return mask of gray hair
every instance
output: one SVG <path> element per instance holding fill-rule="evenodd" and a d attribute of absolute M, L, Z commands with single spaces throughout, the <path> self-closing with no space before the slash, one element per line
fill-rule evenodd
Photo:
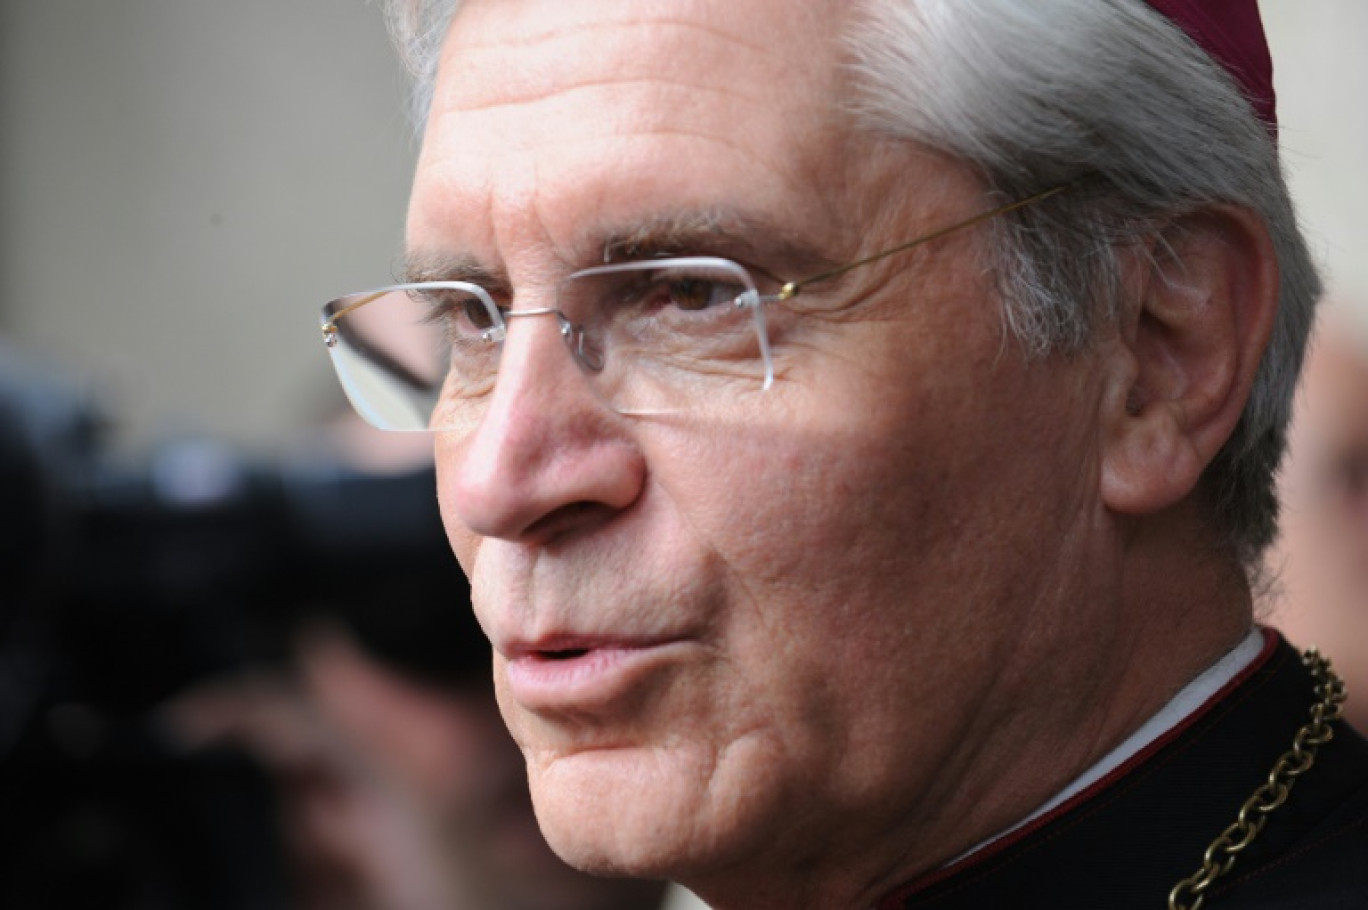
<path fill-rule="evenodd" d="M 410 111 L 411 122 L 421 131 L 431 105 L 442 45 L 461 0 L 381 0 L 388 28 L 401 61 L 411 78 Z"/>
<path fill-rule="evenodd" d="M 1294 391 L 1320 285 L 1286 190 L 1274 141 L 1228 73 L 1167 19 L 1140 0 L 864 0 L 848 42 L 855 79 L 854 111 L 866 128 L 946 151 L 978 168 L 993 192 L 1007 199 L 1023 198 L 1055 185 L 1090 178 L 1073 189 L 997 221 L 996 254 L 1008 329 L 1034 355 L 1081 350 L 1096 329 L 1120 310 L 1120 273 L 1124 247 L 1182 215 L 1219 202 L 1247 207 L 1265 219 L 1280 266 L 1279 308 L 1273 334 L 1239 424 L 1202 477 L 1211 520 L 1236 559 L 1250 572 L 1276 532 L 1275 471 L 1283 453 Z M 420 124 L 430 102 L 441 43 L 460 0 L 386 0 L 395 39 L 415 80 L 414 108 Z"/>

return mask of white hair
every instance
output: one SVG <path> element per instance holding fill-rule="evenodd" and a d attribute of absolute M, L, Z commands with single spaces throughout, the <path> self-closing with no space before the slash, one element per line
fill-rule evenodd
<path fill-rule="evenodd" d="M 442 46 L 452 21 L 462 0 L 381 0 L 388 28 L 402 63 L 411 77 L 410 116 L 415 128 L 421 131 L 431 106 Z"/>
<path fill-rule="evenodd" d="M 1240 422 L 1202 478 L 1213 520 L 1235 556 L 1250 572 L 1277 530 L 1274 473 L 1282 455 L 1292 398 L 1321 285 L 1299 229 L 1283 179 L 1275 143 L 1229 74 L 1171 22 L 1140 0 L 863 0 L 847 42 L 854 76 L 853 110 L 866 128 L 949 152 L 977 168 L 991 189 L 1005 200 L 1026 197 L 1062 183 L 1080 181 L 1074 189 L 998 220 L 996 253 L 1008 327 L 1036 355 L 1077 351 L 1118 310 L 1122 249 L 1179 216 L 1219 202 L 1247 207 L 1265 219 L 1281 269 L 1277 322 Z M 393 34 L 415 81 L 414 108 L 420 124 L 430 103 L 441 43 L 461 0 L 387 0 Z"/>

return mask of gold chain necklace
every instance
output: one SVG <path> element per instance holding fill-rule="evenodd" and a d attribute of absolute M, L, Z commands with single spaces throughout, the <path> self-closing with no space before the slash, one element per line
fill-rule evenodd
<path fill-rule="evenodd" d="M 1199 870 L 1176 884 L 1169 895 L 1168 910 L 1200 910 L 1206 899 L 1208 890 L 1216 880 L 1230 871 L 1243 851 L 1252 843 L 1262 830 L 1269 814 L 1284 804 L 1298 778 L 1308 771 L 1314 763 L 1318 749 L 1333 738 L 1332 722 L 1340 718 L 1345 697 L 1344 684 L 1331 668 L 1330 661 L 1311 648 L 1303 654 L 1302 661 L 1314 678 L 1317 701 L 1310 708 L 1310 720 L 1297 731 L 1291 749 L 1277 759 L 1266 781 L 1257 788 L 1240 809 L 1236 821 L 1224 830 L 1206 849 Z"/>

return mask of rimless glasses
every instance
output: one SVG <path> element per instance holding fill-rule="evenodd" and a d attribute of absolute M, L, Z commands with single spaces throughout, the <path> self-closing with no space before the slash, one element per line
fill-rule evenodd
<path fill-rule="evenodd" d="M 545 317 L 553 321 L 589 386 L 609 408 L 626 415 L 669 414 L 723 406 L 735 398 L 736 387 L 763 391 L 773 385 L 775 372 L 765 308 L 793 300 L 811 286 L 1053 196 L 1067 187 L 1059 186 L 990 210 L 851 263 L 780 285 L 775 293 L 762 293 L 747 268 L 727 259 L 697 255 L 607 264 L 576 271 L 559 284 L 554 306 L 519 309 L 501 305 L 483 286 L 465 281 L 436 281 L 400 284 L 341 297 L 322 307 L 322 336 L 350 402 L 368 422 L 382 429 L 472 433 L 486 408 L 497 378 L 503 345 L 513 320 Z"/>

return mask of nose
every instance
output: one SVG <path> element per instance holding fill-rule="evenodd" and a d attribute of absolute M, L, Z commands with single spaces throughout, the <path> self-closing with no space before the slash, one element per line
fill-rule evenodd
<path fill-rule="evenodd" d="M 645 486 L 645 460 L 631 433 L 631 423 L 598 399 L 562 335 L 563 321 L 554 310 L 521 310 L 513 314 L 546 317 L 509 320 L 491 403 L 471 436 L 439 461 L 443 494 L 449 497 L 445 511 L 476 535 L 538 545 L 596 526 L 634 503 Z"/>

